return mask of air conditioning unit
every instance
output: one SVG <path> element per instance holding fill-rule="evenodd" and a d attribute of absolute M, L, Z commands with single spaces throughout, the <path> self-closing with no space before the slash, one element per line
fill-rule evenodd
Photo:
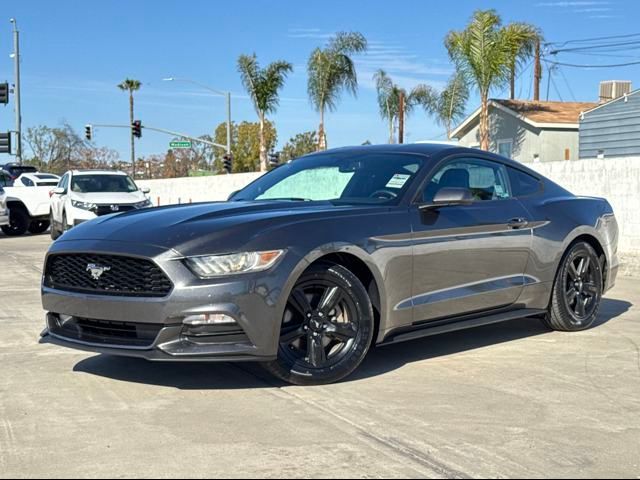
<path fill-rule="evenodd" d="M 628 94 L 632 91 L 632 81 L 603 81 L 600 85 L 600 103 L 605 103 L 612 100 L 616 99 Z"/>

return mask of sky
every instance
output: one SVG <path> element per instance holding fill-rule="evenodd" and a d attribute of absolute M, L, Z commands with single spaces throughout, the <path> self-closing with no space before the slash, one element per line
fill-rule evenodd
<path fill-rule="evenodd" d="M 326 115 L 326 126 L 329 147 L 387 141 L 387 125 L 379 116 L 372 75 L 381 67 L 401 86 L 409 89 L 422 82 L 440 89 L 454 71 L 442 41 L 449 30 L 464 28 L 475 9 L 495 8 L 505 22 L 524 21 L 541 27 L 547 42 L 639 33 L 640 0 L 600 0 L 562 1 L 551 0 L 437 1 L 425 0 L 384 2 L 376 0 L 307 2 L 288 0 L 236 0 L 229 2 L 205 0 L 103 0 L 99 2 L 68 0 L 25 0 L 3 3 L 0 25 L 0 81 L 13 81 L 11 17 L 16 17 L 21 37 L 21 56 L 23 129 L 38 125 L 58 126 L 67 121 L 80 133 L 86 124 L 128 124 L 128 97 L 115 86 L 128 76 L 144 83 L 135 98 L 136 116 L 146 125 L 197 135 L 211 133 L 225 118 L 225 101 L 190 83 L 161 81 L 168 77 L 191 79 L 219 90 L 232 91 L 232 116 L 234 121 L 256 121 L 256 114 L 241 84 L 236 65 L 238 55 L 256 53 L 262 65 L 282 58 L 295 66 L 281 92 L 280 107 L 270 118 L 276 123 L 280 148 L 293 134 L 316 129 L 319 117 L 310 104 L 306 92 L 306 63 L 310 52 L 337 31 L 361 31 L 369 41 L 369 52 L 356 58 L 359 86 L 357 98 L 344 94 L 337 110 Z M 562 67 L 553 74 L 549 98 L 553 100 L 597 101 L 600 80 L 632 80 L 640 88 L 640 65 L 593 69 Z M 406 141 L 444 139 L 443 129 L 421 110 L 416 110 L 407 120 Z M 98 128 L 94 132 L 95 145 L 116 149 L 124 159 L 129 159 L 129 139 L 127 130 Z M 566 63 L 601 64 L 640 61 L 640 49 L 615 58 L 607 54 L 560 54 L 557 59 Z M 171 137 L 146 131 L 136 145 L 138 156 L 166 152 Z M 531 97 L 532 67 L 527 67 L 521 72 L 515 91 L 521 99 Z M 0 131 L 14 129 L 13 102 L 0 110 Z M 473 94 L 468 106 L 469 113 L 478 108 L 477 94 Z M 507 89 L 497 89 L 492 96 L 505 97 Z M 547 94 L 547 77 L 542 84 L 543 100 Z M 0 153 L 0 162 L 11 159 Z"/>

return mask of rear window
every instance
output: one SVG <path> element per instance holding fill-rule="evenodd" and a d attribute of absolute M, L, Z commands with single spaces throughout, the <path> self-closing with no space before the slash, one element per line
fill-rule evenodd
<path fill-rule="evenodd" d="M 508 170 L 512 191 L 512 195 L 516 197 L 520 197 L 532 195 L 538 193 L 542 190 L 542 185 L 541 181 L 533 176 L 519 170 L 509 167 Z"/>

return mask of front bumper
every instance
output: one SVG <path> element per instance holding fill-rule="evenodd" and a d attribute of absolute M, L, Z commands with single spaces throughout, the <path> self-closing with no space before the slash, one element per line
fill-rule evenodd
<path fill-rule="evenodd" d="M 264 356 L 256 355 L 256 347 L 249 342 L 237 340 L 233 341 L 219 337 L 215 339 L 191 339 L 183 334 L 183 325 L 171 325 L 162 327 L 151 344 L 146 347 L 129 347 L 94 341 L 85 341 L 76 337 L 72 338 L 60 332 L 58 325 L 61 319 L 57 314 L 48 313 L 46 317 L 46 328 L 41 334 L 41 343 L 60 346 L 88 352 L 145 359 L 151 361 L 166 362 L 195 361 L 218 362 L 267 361 L 275 360 L 276 356 Z"/>
<path fill-rule="evenodd" d="M 215 282 L 201 280 L 194 276 L 180 260 L 176 252 L 163 250 L 158 247 L 116 242 L 83 240 L 83 241 L 56 241 L 48 254 L 85 252 L 121 255 L 151 259 L 163 269 L 175 286 L 168 296 L 160 298 L 145 298 L 76 293 L 42 286 L 42 304 L 47 313 L 43 342 L 92 352 L 143 358 L 156 361 L 269 361 L 276 358 L 283 305 L 280 298 L 282 288 L 273 272 L 220 279 Z M 98 322 L 124 322 L 128 325 L 139 325 L 158 328 L 158 333 L 147 345 L 133 346 L 111 341 L 107 338 L 97 338 L 60 327 L 60 323 L 70 318 Z M 215 327 L 197 334 L 183 326 L 183 318 L 199 314 L 224 314 L 233 318 L 238 326 L 230 332 L 221 332 Z"/>
<path fill-rule="evenodd" d="M 9 216 L 9 212 L 7 211 L 0 211 L 0 226 L 10 225 L 8 224 L 10 223 Z"/>

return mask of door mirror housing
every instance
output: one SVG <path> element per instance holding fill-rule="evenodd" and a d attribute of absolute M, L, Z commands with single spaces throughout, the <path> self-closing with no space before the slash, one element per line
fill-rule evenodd
<path fill-rule="evenodd" d="M 472 204 L 474 199 L 472 193 L 469 189 L 463 188 L 446 187 L 439 190 L 436 194 L 432 202 L 433 203 L 425 204 L 420 206 L 421 209 L 436 209 L 444 207 L 467 205 Z"/>
<path fill-rule="evenodd" d="M 150 193 L 151 191 L 152 190 L 148 187 L 143 187 L 139 189 L 142 193 L 146 195 Z"/>
<path fill-rule="evenodd" d="M 66 193 L 66 189 L 65 189 L 61 187 L 57 187 L 50 192 L 55 195 L 62 195 Z"/>

